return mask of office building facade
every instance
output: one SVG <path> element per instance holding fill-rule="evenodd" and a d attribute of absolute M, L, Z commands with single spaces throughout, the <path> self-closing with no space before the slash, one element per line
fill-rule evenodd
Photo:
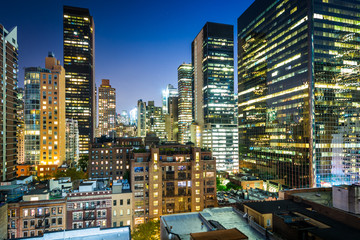
<path fill-rule="evenodd" d="M 17 117 L 18 121 L 17 130 L 17 154 L 18 152 L 17 164 L 22 164 L 25 162 L 24 153 L 24 147 L 25 143 L 24 134 L 25 134 L 24 129 L 24 88 L 18 88 L 17 91 L 18 91 L 17 96 Z"/>
<path fill-rule="evenodd" d="M 191 64 L 183 63 L 178 68 L 178 91 L 179 95 L 178 102 L 178 125 L 179 133 L 178 137 L 179 139 L 179 143 L 184 144 L 190 141 L 190 126 L 192 122 L 192 79 L 193 69 Z"/>
<path fill-rule="evenodd" d="M 192 43 L 192 54 L 193 76 L 192 82 L 193 88 L 193 119 L 199 126 L 202 132 L 202 138 L 206 137 L 206 141 L 202 141 L 203 147 L 212 149 L 213 155 L 216 158 L 218 170 L 233 171 L 238 171 L 238 154 L 234 154 L 238 149 L 238 139 L 235 133 L 237 131 L 234 116 L 234 107 L 235 103 L 234 94 L 234 55 L 233 26 L 231 25 L 207 22 Z"/>
<path fill-rule="evenodd" d="M 75 167 L 73 166 L 78 166 L 79 154 L 79 133 L 78 124 L 77 120 L 70 119 L 66 119 L 66 163 L 70 166 Z"/>
<path fill-rule="evenodd" d="M 99 131 L 99 135 L 102 136 L 114 137 L 115 132 L 116 120 L 116 93 L 115 88 L 112 88 L 110 84 L 110 80 L 106 79 L 102 79 L 102 83 L 98 89 L 98 99 L 99 121 L 99 126 L 98 124 Z"/>
<path fill-rule="evenodd" d="M 65 161 L 65 128 L 66 124 L 65 117 L 65 70 L 51 52 L 50 52 L 45 61 L 45 68 L 35 67 L 30 67 L 25 69 L 24 93 L 25 105 L 25 164 L 31 165 L 31 172 L 43 176 L 45 172 L 54 171 Z"/>
<path fill-rule="evenodd" d="M 80 155 L 88 155 L 89 145 L 93 139 L 95 130 L 96 118 L 95 77 L 94 73 L 95 65 L 95 32 L 93 19 L 88 9 L 64 6 L 63 11 L 63 25 L 64 67 L 66 71 L 66 118 L 73 119 L 78 121 L 79 131 Z"/>
<path fill-rule="evenodd" d="M 238 18 L 238 75 L 239 83 L 238 90 L 239 112 L 238 120 L 241 167 L 245 170 L 258 175 L 265 179 L 284 179 L 287 186 L 296 187 L 329 186 L 360 181 L 360 158 L 359 127 L 360 117 L 356 109 L 360 101 L 359 87 L 359 24 L 360 18 L 359 13 L 360 3 L 356 1 L 308 0 L 271 1 L 257 0 Z"/>
<path fill-rule="evenodd" d="M 12 179 L 16 177 L 17 146 L 17 122 L 18 124 L 16 113 L 18 78 L 17 76 L 18 72 L 18 52 L 17 31 L 17 27 L 15 27 L 10 31 L 6 30 L 3 25 L 0 24 L 0 71 L 1 79 L 0 84 L 1 88 L 0 103 L 0 127 L 1 125 L 0 136 L 1 146 L 0 153 L 1 157 L 0 164 L 0 179 L 3 181 Z"/>

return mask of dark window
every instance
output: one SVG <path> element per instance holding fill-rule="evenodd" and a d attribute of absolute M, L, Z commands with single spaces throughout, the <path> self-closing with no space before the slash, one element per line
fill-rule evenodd
<path fill-rule="evenodd" d="M 113 200 L 113 206 L 116 206 L 116 200 Z"/>

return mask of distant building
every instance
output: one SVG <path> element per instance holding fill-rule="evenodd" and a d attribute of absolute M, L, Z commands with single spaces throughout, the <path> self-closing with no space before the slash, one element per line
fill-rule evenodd
<path fill-rule="evenodd" d="M 5 203 L 0 203 L 0 240 L 4 240 L 8 239 L 8 205 Z"/>
<path fill-rule="evenodd" d="M 162 113 L 165 114 L 169 114 L 169 103 L 170 105 L 169 99 L 174 97 L 178 97 L 178 90 L 173 85 L 169 84 L 168 84 L 166 89 L 162 91 Z"/>
<path fill-rule="evenodd" d="M 91 146 L 88 164 L 89 179 L 106 178 L 110 180 L 110 181 L 114 180 L 123 179 L 130 171 L 130 164 L 131 156 L 133 149 L 139 148 L 142 144 L 142 139 L 137 137 L 135 138 L 118 138 L 114 139 L 108 138 L 97 138 Z"/>
<path fill-rule="evenodd" d="M 66 118 L 77 120 L 79 128 L 79 147 L 80 155 L 87 155 L 89 150 L 90 144 L 94 138 L 96 119 L 96 98 L 95 94 L 96 90 L 95 83 L 95 27 L 93 18 L 88 9 L 68 6 L 63 6 L 63 31 L 64 67 L 66 71 Z"/>
<path fill-rule="evenodd" d="M 112 227 L 125 226 L 130 226 L 132 229 L 133 223 L 133 198 L 130 186 L 127 180 L 114 180 L 112 186 Z"/>
<path fill-rule="evenodd" d="M 136 225 L 147 221 L 150 219 L 158 219 L 162 215 L 178 213 L 184 212 L 199 211 L 207 207 L 213 207 L 217 205 L 216 196 L 216 171 L 215 160 L 212 156 L 211 152 L 203 151 L 199 148 L 196 148 L 189 145 L 171 144 L 165 145 L 150 148 L 150 151 L 138 151 L 133 153 L 133 158 L 131 161 L 131 174 L 132 191 L 134 195 L 134 224 Z"/>
<path fill-rule="evenodd" d="M 17 116 L 18 120 L 17 131 L 17 142 L 18 140 L 17 147 L 17 151 L 18 155 L 17 164 L 24 164 L 25 160 L 24 152 L 25 144 L 25 134 L 24 127 L 25 129 L 24 122 L 24 89 L 22 88 L 18 88 L 17 99 Z"/>
<path fill-rule="evenodd" d="M 166 116 L 163 112 L 161 107 L 156 107 L 154 101 L 148 101 L 148 103 L 146 107 L 146 133 L 152 132 L 156 134 L 160 139 L 162 141 L 167 141 L 168 139 L 168 135 L 166 131 L 166 120 L 165 116 Z M 168 127 L 172 129 L 173 126 L 170 126 L 170 122 Z"/>
<path fill-rule="evenodd" d="M 0 24 L 0 42 L 1 46 L 0 57 L 1 58 L 0 73 L 1 78 L 0 85 L 1 89 L 0 100 L 0 137 L 1 145 L 0 154 L 1 158 L 0 163 L 0 181 L 10 180 L 16 177 L 17 145 L 17 121 L 16 112 L 12 106 L 17 107 L 17 94 L 16 90 L 18 86 L 18 52 L 17 31 L 17 27 L 15 27 L 10 31 L 6 30 L 3 25 Z"/>
<path fill-rule="evenodd" d="M 79 158 L 79 131 L 78 124 L 77 120 L 70 119 L 66 119 L 66 163 L 70 166 L 77 166 Z"/>
<path fill-rule="evenodd" d="M 235 103 L 234 94 L 234 34 L 232 25 L 207 22 L 196 37 L 192 43 L 192 48 L 193 84 L 193 120 L 199 125 L 201 132 L 201 145 L 202 147 L 211 149 L 216 160 L 218 170 L 232 171 L 239 172 L 238 149 L 238 131 L 234 116 Z"/>
<path fill-rule="evenodd" d="M 39 176 L 44 176 L 53 173 L 66 159 L 65 152 L 66 140 L 65 131 L 66 127 L 65 112 L 65 70 L 51 52 L 50 52 L 45 61 L 45 68 L 35 67 L 30 67 L 25 69 L 25 83 L 24 81 L 25 91 L 24 95 L 25 103 L 25 164 L 31 165 L 32 169 L 30 170 L 32 174 L 36 173 Z"/>
<path fill-rule="evenodd" d="M 175 96 L 173 97 L 169 97 L 168 102 L 168 112 L 165 116 L 165 122 L 166 140 L 169 141 L 173 141 L 178 142 L 178 98 L 179 97 Z"/>
<path fill-rule="evenodd" d="M 137 104 L 137 136 L 140 137 L 145 137 L 146 135 L 147 128 L 146 127 L 146 106 L 146 102 L 144 102 L 140 99 Z"/>
<path fill-rule="evenodd" d="M 98 106 L 99 114 L 98 118 L 99 118 L 98 122 L 99 134 L 101 136 L 114 137 L 115 132 L 116 120 L 116 92 L 115 88 L 112 88 L 110 84 L 110 80 L 106 79 L 102 79 L 102 83 L 98 89 Z"/>
<path fill-rule="evenodd" d="M 130 125 L 137 125 L 138 122 L 137 121 L 138 113 L 137 115 L 138 110 L 139 109 L 135 108 L 131 110 L 130 111 L 129 113 L 130 117 L 129 115 L 130 119 Z"/>
<path fill-rule="evenodd" d="M 193 120 L 192 115 L 192 80 L 193 68 L 191 64 L 187 64 L 183 63 L 178 68 L 178 97 L 179 95 L 178 104 L 178 117 L 179 139 L 179 143 L 184 144 L 190 141 L 190 126 Z"/>

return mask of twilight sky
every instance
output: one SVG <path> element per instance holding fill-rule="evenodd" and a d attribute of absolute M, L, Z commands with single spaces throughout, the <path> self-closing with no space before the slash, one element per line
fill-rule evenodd
<path fill-rule="evenodd" d="M 117 111 L 124 110 L 129 110 L 136 106 L 138 99 L 149 100 L 154 100 L 157 106 L 161 106 L 161 91 L 170 83 L 177 87 L 177 68 L 182 62 L 191 63 L 191 43 L 201 29 L 207 21 L 233 24 L 236 35 L 236 20 L 254 0 L 184 0 L 180 1 L 170 0 L 135 0 L 129 1 L 119 0 L 13 0 L 3 2 L 1 8 L 0 21 L 9 31 L 13 26 L 18 26 L 19 59 L 19 85 L 23 87 L 25 67 L 38 66 L 44 67 L 46 55 L 51 50 L 63 65 L 62 20 L 62 6 L 67 5 L 88 8 L 95 21 L 95 63 L 96 85 L 100 85 L 101 79 L 105 78 L 109 79 L 112 86 L 116 88 L 117 93 Z"/>

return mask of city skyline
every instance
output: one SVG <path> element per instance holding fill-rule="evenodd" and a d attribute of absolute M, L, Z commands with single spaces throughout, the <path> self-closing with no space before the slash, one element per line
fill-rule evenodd
<path fill-rule="evenodd" d="M 62 9 L 64 4 L 77 7 L 88 8 L 95 20 L 95 49 L 96 87 L 100 85 L 102 79 L 112 79 L 114 88 L 118 90 L 117 103 L 117 112 L 119 113 L 123 110 L 130 110 L 136 107 L 137 100 L 141 98 L 146 101 L 155 100 L 156 105 L 161 105 L 161 92 L 166 84 L 172 84 L 177 87 L 177 67 L 184 62 L 191 62 L 191 42 L 204 24 L 208 21 L 235 25 L 237 17 L 254 1 L 248 0 L 239 2 L 230 1 L 219 6 L 208 1 L 206 5 L 202 2 L 191 3 L 191 9 L 185 1 L 181 7 L 174 3 L 163 2 L 149 3 L 145 2 L 135 3 L 114 3 L 112 7 L 91 1 L 80 1 L 74 2 L 66 0 L 61 2 L 38 1 L 30 3 L 23 1 L 17 1 L 22 7 L 15 10 L 18 12 L 9 11 L 0 16 L 1 23 L 8 29 L 18 26 L 19 47 L 19 86 L 23 87 L 24 67 L 38 66 L 42 64 L 43 56 L 52 50 L 63 65 L 62 28 Z M 31 10 L 40 8 L 48 10 L 37 16 L 31 14 Z M 200 18 L 193 13 L 195 8 L 204 12 Z M 140 85 L 144 86 L 136 95 L 131 93 Z M 110 63 L 108 59 L 114 59 Z M 120 30 L 114 32 L 115 28 Z M 161 67 L 162 71 L 158 71 Z"/>

